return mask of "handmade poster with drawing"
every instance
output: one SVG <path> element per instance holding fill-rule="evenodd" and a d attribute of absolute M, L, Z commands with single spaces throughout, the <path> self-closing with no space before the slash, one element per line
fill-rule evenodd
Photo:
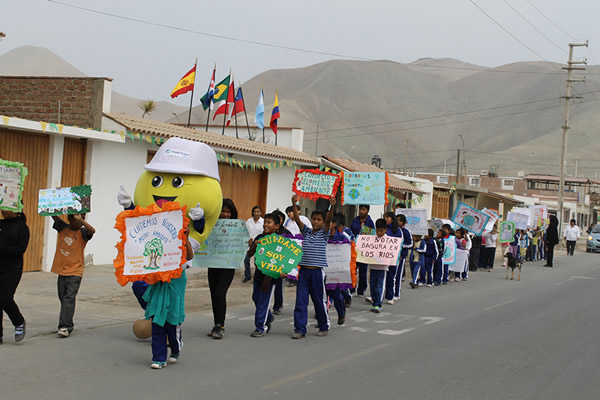
<path fill-rule="evenodd" d="M 316 200 L 319 198 L 324 198 L 328 199 L 336 195 L 340 181 L 340 175 L 335 174 L 317 169 L 307 170 L 309 169 L 300 169 L 295 171 L 295 178 L 293 182 L 292 190 L 299 196 Z"/>
<path fill-rule="evenodd" d="M 504 221 L 500 223 L 500 224 L 498 240 L 499 243 L 508 243 L 513 241 L 514 239 L 515 230 L 515 226 L 514 222 L 508 221 Z"/>
<path fill-rule="evenodd" d="M 494 226 L 498 220 L 499 218 L 498 214 L 494 211 L 490 209 L 486 208 L 485 208 L 480 211 L 484 213 L 490 217 L 485 227 L 484 231 L 490 232 L 492 231 Z"/>
<path fill-rule="evenodd" d="M 4 210 L 16 212 L 21 212 L 23 208 L 22 199 L 22 193 L 24 185 L 24 180 L 28 173 L 27 169 L 22 163 L 3 160 L 0 159 L 0 210 Z"/>
<path fill-rule="evenodd" d="M 534 220 L 533 210 L 531 208 L 527 207 L 528 208 L 522 207 L 514 207 L 511 211 L 514 213 L 523 215 L 527 216 L 527 227 L 533 227 L 537 224 L 537 220 Z M 519 229 L 528 229 L 526 228 L 516 228 Z"/>
<path fill-rule="evenodd" d="M 186 209 L 180 207 L 178 203 L 168 202 L 161 208 L 154 204 L 146 208 L 138 207 L 136 209 L 123 211 L 117 216 L 115 228 L 121 233 L 121 241 L 117 244 L 118 254 L 113 263 L 116 270 L 115 274 L 119 283 L 123 286 L 129 282 L 143 280 L 151 284 L 161 281 L 168 281 L 181 276 L 182 270 L 181 265 L 186 262 L 185 230 L 189 222 L 188 218 L 184 216 Z"/>
<path fill-rule="evenodd" d="M 91 199 L 92 189 L 90 185 L 82 185 L 72 187 L 43 189 L 39 191 L 38 214 L 45 216 L 53 216 L 75 214 L 83 214 L 91 212 Z"/>
<path fill-rule="evenodd" d="M 406 227 L 410 230 L 412 234 L 417 235 L 427 235 L 428 231 L 427 210 L 424 208 L 407 208 L 401 210 L 400 214 L 404 215 L 406 218 Z"/>
<path fill-rule="evenodd" d="M 192 262 L 192 267 L 225 268 L 240 268 L 242 264 L 248 249 L 249 234 L 244 220 L 240 219 L 218 219 L 215 226 L 206 240 L 195 253 Z"/>
<path fill-rule="evenodd" d="M 444 239 L 444 251 L 442 259 L 443 264 L 450 265 L 455 264 L 456 260 L 456 253 L 457 249 L 456 245 L 455 236 L 451 235 L 449 237 Z"/>
<path fill-rule="evenodd" d="M 474 233 L 479 236 L 481 236 L 485 228 L 490 217 L 484 213 L 461 202 L 457 206 L 451 220 L 458 225 Z"/>
<path fill-rule="evenodd" d="M 302 248 L 295 240 L 276 234 L 270 234 L 258 240 L 256 249 L 255 258 L 256 267 L 264 274 L 276 278 L 281 277 L 281 274 L 289 274 L 293 269 L 297 267 L 302 257 Z"/>
<path fill-rule="evenodd" d="M 387 204 L 387 194 L 389 186 L 387 172 L 344 172 L 342 178 L 342 204 L 355 205 L 363 204 L 374 205 L 382 205 Z"/>
<path fill-rule="evenodd" d="M 530 215 L 509 211 L 507 214 L 506 221 L 509 221 L 514 223 L 516 229 L 524 230 L 527 229 L 530 216 Z"/>
<path fill-rule="evenodd" d="M 326 276 L 326 287 L 328 290 L 337 288 L 346 289 L 350 289 L 356 286 L 356 260 L 357 254 L 354 243 L 335 243 L 331 242 L 327 244 L 327 267 L 324 271 Z"/>
<path fill-rule="evenodd" d="M 437 218 L 433 218 L 429 223 L 428 227 L 434 230 L 434 233 L 436 233 L 440 230 L 441 230 L 444 223 L 441 219 Z"/>

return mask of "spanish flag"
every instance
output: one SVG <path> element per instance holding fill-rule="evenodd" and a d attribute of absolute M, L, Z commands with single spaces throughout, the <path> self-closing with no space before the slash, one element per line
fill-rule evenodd
<path fill-rule="evenodd" d="M 279 117 L 280 119 L 280 114 L 278 102 L 278 95 L 276 91 L 276 93 L 275 100 L 272 112 L 272 114 L 270 122 L 270 126 L 274 134 L 277 135 L 277 124 Z"/>
<path fill-rule="evenodd" d="M 188 92 L 189 91 L 193 91 L 195 82 L 196 64 L 187 74 L 185 74 L 177 84 L 173 90 L 171 94 L 171 98 L 175 98 L 180 95 Z"/>

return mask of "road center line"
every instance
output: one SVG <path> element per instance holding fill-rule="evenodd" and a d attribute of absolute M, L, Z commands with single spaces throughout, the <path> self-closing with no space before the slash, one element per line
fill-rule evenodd
<path fill-rule="evenodd" d="M 487 307 L 482 310 L 484 310 L 486 311 L 509 304 L 516 301 L 516 299 L 512 299 L 504 302 Z"/>
<path fill-rule="evenodd" d="M 307 377 L 321 372 L 336 366 L 361 357 L 389 346 L 391 345 L 386 343 L 382 343 L 367 349 L 363 350 L 338 360 L 323 364 L 318 367 L 293 375 L 277 381 L 272 382 L 269 384 L 262 387 L 265 389 L 273 389 Z"/>

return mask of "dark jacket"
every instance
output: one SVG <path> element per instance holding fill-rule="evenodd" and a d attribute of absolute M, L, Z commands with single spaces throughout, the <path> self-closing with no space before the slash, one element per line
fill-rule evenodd
<path fill-rule="evenodd" d="M 355 217 L 351 225 L 350 229 L 354 235 L 354 236 L 358 236 L 361 232 L 362 226 L 359 215 Z M 372 229 L 375 229 L 375 226 L 370 216 L 367 216 L 366 220 L 364 221 L 364 225 Z"/>
<path fill-rule="evenodd" d="M 28 227 L 24 221 L 19 218 L 13 218 L 0 220 L 0 271 L 14 271 L 23 269 L 23 255 L 26 251 L 30 235 Z"/>
<path fill-rule="evenodd" d="M 558 230 L 558 220 L 556 216 L 552 215 L 550 215 L 549 220 L 550 218 L 550 222 L 547 231 L 545 240 L 546 244 L 551 245 L 556 245 L 559 243 Z"/>

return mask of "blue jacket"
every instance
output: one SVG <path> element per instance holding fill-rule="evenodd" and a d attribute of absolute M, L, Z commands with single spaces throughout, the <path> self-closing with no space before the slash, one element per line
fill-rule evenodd
<path fill-rule="evenodd" d="M 355 217 L 351 225 L 350 229 L 354 235 L 354 236 L 358 236 L 360 234 L 362 226 L 359 215 Z M 373 221 L 370 217 L 368 215 L 364 223 L 364 225 L 365 225 L 370 228 L 375 229 L 375 226 Z"/>
<path fill-rule="evenodd" d="M 413 247 L 410 253 L 410 257 L 409 260 L 412 264 L 415 255 L 415 251 L 418 255 L 418 263 L 421 264 L 424 262 L 424 257 L 426 250 L 426 245 L 425 240 L 421 240 L 418 245 L 418 247 Z"/>
<path fill-rule="evenodd" d="M 388 224 L 387 226 L 387 230 L 386 235 L 389 236 L 394 237 L 403 238 L 403 233 L 401 228 L 399 226 L 398 228 L 396 232 L 397 233 L 393 233 L 393 226 L 392 224 Z"/>
<path fill-rule="evenodd" d="M 343 232 L 336 231 L 332 238 L 329 240 L 336 241 L 344 241 L 344 239 L 347 239 L 353 242 L 355 241 L 355 237 L 353 233 L 349 228 L 345 227 L 344 226 Z"/>
<path fill-rule="evenodd" d="M 424 240 L 425 242 L 426 247 L 425 254 L 425 259 L 430 262 L 437 259 L 438 257 L 438 247 L 435 241 L 435 239 L 431 238 L 428 240 Z"/>
<path fill-rule="evenodd" d="M 411 232 L 405 227 L 401 228 L 404 240 L 403 244 L 403 248 L 400 254 L 402 258 L 406 258 L 407 257 L 409 253 L 409 249 L 411 249 L 413 245 Z"/>

